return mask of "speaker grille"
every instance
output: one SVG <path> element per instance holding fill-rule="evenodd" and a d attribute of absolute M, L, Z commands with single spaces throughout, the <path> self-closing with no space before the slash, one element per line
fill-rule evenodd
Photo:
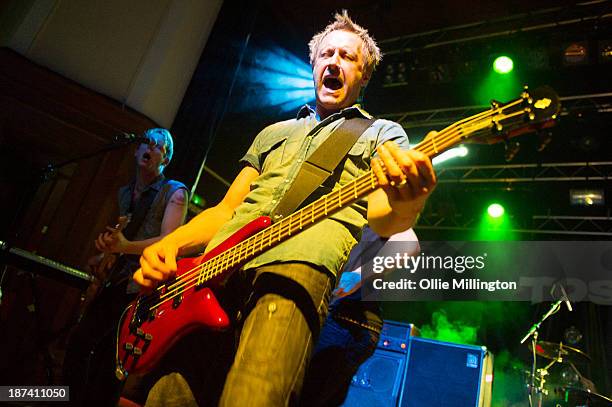
<path fill-rule="evenodd" d="M 479 388 L 482 375 L 482 364 L 485 351 L 482 348 L 458 345 L 441 342 L 413 338 L 410 347 L 401 403 L 401 407 L 473 407 L 478 406 Z"/>
<path fill-rule="evenodd" d="M 343 406 L 348 407 L 387 407 L 396 406 L 405 364 L 405 355 L 400 353 L 386 351 L 378 348 L 371 357 L 361 365 L 356 375 L 354 376 Z"/>

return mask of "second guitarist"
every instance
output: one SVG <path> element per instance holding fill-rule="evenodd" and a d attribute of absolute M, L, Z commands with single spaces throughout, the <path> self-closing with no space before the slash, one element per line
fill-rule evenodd
<path fill-rule="evenodd" d="M 137 295 L 138 289 L 130 277 L 138 267 L 138 259 L 144 248 L 160 239 L 184 223 L 187 211 L 188 193 L 186 186 L 178 181 L 164 179 L 163 171 L 172 158 L 173 142 L 170 133 L 166 129 L 157 128 L 147 130 L 144 135 L 149 141 L 138 146 L 135 153 L 136 175 L 131 183 L 119 189 L 118 198 L 120 216 L 118 225 L 99 235 L 94 244 L 101 253 L 89 260 L 89 265 L 93 270 L 100 288 L 92 287 L 89 291 L 98 293 L 83 312 L 81 319 L 68 344 L 63 370 L 65 384 L 69 385 L 71 405 L 114 405 L 119 395 L 120 386 L 114 375 L 114 337 L 118 320 L 124 307 Z"/>

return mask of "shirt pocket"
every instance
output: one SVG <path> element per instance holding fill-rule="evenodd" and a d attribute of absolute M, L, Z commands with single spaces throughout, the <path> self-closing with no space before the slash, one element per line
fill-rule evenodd
<path fill-rule="evenodd" d="M 357 176 L 360 172 L 369 170 L 370 166 L 370 158 L 371 150 L 369 141 L 360 139 L 352 146 L 348 153 L 348 159 L 345 165 L 345 170 L 349 171 L 353 177 Z"/>
<path fill-rule="evenodd" d="M 260 151 L 260 155 L 262 164 L 262 173 L 270 169 L 270 165 L 277 165 L 282 162 L 283 157 L 286 143 L 288 138 L 288 134 L 278 134 L 273 136 L 266 139 L 264 143 L 262 143 Z"/>

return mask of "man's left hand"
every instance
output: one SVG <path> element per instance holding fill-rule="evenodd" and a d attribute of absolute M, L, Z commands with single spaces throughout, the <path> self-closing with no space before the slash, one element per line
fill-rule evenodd
<path fill-rule="evenodd" d="M 377 148 L 378 157 L 372 159 L 372 169 L 378 180 L 380 186 L 386 193 L 392 211 L 401 217 L 405 214 L 408 215 L 415 210 L 421 211 L 427 199 L 435 187 L 437 182 L 436 176 L 431 161 L 428 156 L 421 152 L 414 150 L 401 150 L 396 143 L 389 141 Z M 430 133 L 428 137 L 434 134 Z"/>
<path fill-rule="evenodd" d="M 101 233 L 95 241 L 95 245 L 98 250 L 102 252 L 109 253 L 124 253 L 127 246 L 128 241 L 120 230 L 111 227 L 107 227 L 108 232 Z"/>

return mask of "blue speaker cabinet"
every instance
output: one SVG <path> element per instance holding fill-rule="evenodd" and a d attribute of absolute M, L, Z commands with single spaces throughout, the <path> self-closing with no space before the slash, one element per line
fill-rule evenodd
<path fill-rule="evenodd" d="M 491 392 L 493 375 L 493 356 L 487 351 L 486 347 L 456 344 L 421 338 L 412 337 L 409 343 L 408 356 L 399 401 L 399 407 L 489 407 L 491 403 Z"/>
<path fill-rule="evenodd" d="M 344 407 L 396 407 L 402 388 L 402 382 L 405 371 L 407 354 L 411 337 L 419 334 L 418 329 L 412 324 L 385 320 L 377 347 L 373 355 L 362 364 L 353 378 L 346 398 L 343 404 Z"/>
<path fill-rule="evenodd" d="M 357 373 L 353 378 L 346 398 L 343 404 L 344 407 L 393 407 L 397 405 L 401 390 L 403 374 L 405 370 L 406 358 L 404 353 L 389 351 L 378 348 L 371 357 L 364 362 L 360 367 Z"/>

